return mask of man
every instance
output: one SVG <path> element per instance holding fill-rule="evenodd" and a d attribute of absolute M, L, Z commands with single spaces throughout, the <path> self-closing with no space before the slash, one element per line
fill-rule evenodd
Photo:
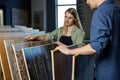
<path fill-rule="evenodd" d="M 88 55 L 95 54 L 95 58 L 96 72 L 96 80 L 120 80 L 120 49 L 119 51 L 120 45 L 120 11 L 117 6 L 116 7 L 113 0 L 87 0 L 87 4 L 92 8 L 90 9 L 96 9 L 93 15 L 92 21 L 91 24 L 90 40 L 90 44 L 88 44 L 82 47 L 74 49 L 68 49 L 65 45 L 61 44 L 57 44 L 60 46 L 56 47 L 56 50 L 60 50 L 63 53 L 69 55 L 79 54 L 84 55 Z"/>

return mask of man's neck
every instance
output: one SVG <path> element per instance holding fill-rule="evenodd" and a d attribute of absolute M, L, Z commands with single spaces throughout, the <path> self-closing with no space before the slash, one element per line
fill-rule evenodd
<path fill-rule="evenodd" d="M 98 0 L 97 7 L 99 7 L 102 3 L 106 1 L 107 0 Z"/>

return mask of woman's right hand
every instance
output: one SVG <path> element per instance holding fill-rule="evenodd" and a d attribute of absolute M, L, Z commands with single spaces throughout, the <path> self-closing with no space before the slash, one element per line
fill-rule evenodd
<path fill-rule="evenodd" d="M 36 36 L 28 36 L 23 39 L 27 40 L 34 40 L 38 37 Z"/>

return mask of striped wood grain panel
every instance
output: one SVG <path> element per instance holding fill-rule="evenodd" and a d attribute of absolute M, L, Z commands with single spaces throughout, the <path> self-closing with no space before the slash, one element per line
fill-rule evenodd
<path fill-rule="evenodd" d="M 33 42 L 29 42 L 17 44 L 14 44 L 12 45 L 15 56 L 16 61 L 18 65 L 17 65 L 19 73 L 22 79 L 23 80 L 30 80 L 30 78 L 28 74 L 27 73 L 27 72 L 24 61 L 23 56 L 21 49 L 25 48 L 30 47 L 41 45 L 51 43 L 50 41 L 47 42 L 43 41 L 45 42 L 41 41 L 35 41 Z"/>
<path fill-rule="evenodd" d="M 12 80 L 12 79 L 9 66 L 7 57 L 5 49 L 4 42 L 2 41 L 7 40 L 13 40 L 14 39 L 15 40 L 20 39 L 22 38 L 14 37 L 10 37 L 0 36 L 0 50 L 1 60 L 1 64 L 3 67 L 3 75 L 4 75 L 6 80 Z"/>
<path fill-rule="evenodd" d="M 10 70 L 10 75 L 11 73 L 12 80 L 20 80 L 20 76 L 18 72 L 17 63 L 16 62 L 14 53 L 12 48 L 12 44 L 19 43 L 27 42 L 24 40 L 4 40 L 4 44 L 6 53 L 9 66 Z"/>
<path fill-rule="evenodd" d="M 54 49 L 57 45 L 55 44 L 47 44 L 45 45 L 37 46 L 29 48 L 26 48 L 22 49 L 23 53 L 26 66 L 28 72 L 30 76 L 30 79 L 33 80 L 52 80 L 52 69 L 51 60 L 51 56 L 50 51 Z"/>

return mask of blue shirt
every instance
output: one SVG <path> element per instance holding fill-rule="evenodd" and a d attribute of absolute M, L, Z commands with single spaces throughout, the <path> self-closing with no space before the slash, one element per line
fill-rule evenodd
<path fill-rule="evenodd" d="M 119 51 L 120 47 L 120 11 L 118 7 L 114 5 L 115 4 L 111 1 L 112 2 L 106 1 L 105 2 L 101 4 L 95 12 L 94 12 L 91 25 L 90 42 L 91 47 L 96 50 L 95 58 L 96 70 L 96 77 L 97 79 L 95 80 L 120 80 L 120 49 Z"/>

